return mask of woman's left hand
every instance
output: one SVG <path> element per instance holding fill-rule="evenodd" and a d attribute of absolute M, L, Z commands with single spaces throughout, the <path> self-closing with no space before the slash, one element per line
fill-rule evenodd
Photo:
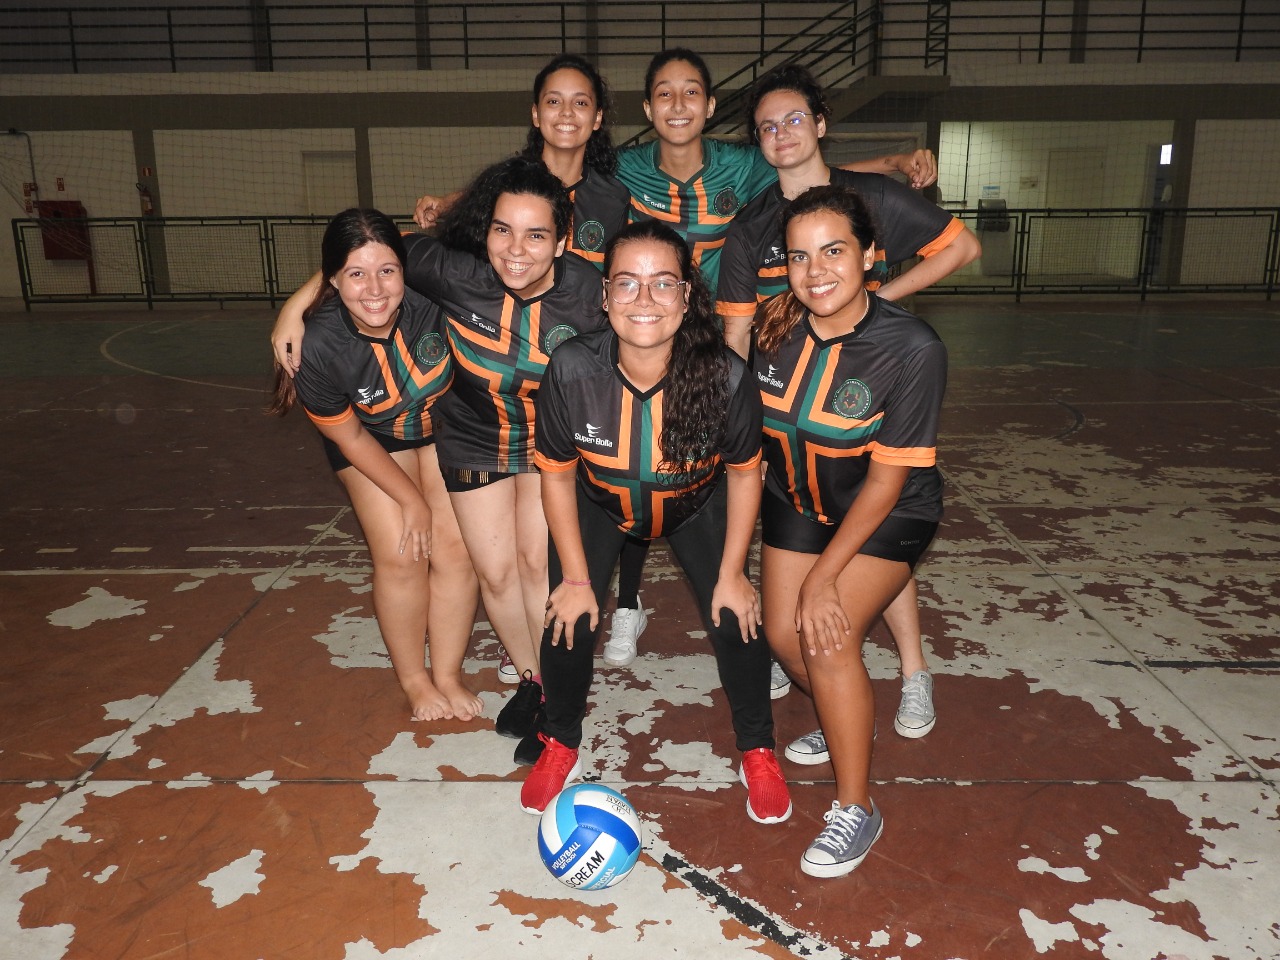
<path fill-rule="evenodd" d="M 816 655 L 819 648 L 827 655 L 842 649 L 845 640 L 851 632 L 851 625 L 842 606 L 834 579 L 816 578 L 811 574 L 802 584 L 797 601 L 795 624 L 797 631 L 811 656 Z"/>
<path fill-rule="evenodd" d="M 758 595 L 754 587 L 745 575 L 740 572 L 730 576 L 721 576 L 716 583 L 711 600 L 711 615 L 713 626 L 720 627 L 721 610 L 726 608 L 737 617 L 744 644 L 757 636 L 757 625 L 762 622 L 760 605 Z"/>
<path fill-rule="evenodd" d="M 593 589 L 589 584 L 579 585 L 561 582 L 551 593 L 547 601 L 543 628 L 554 626 L 551 639 L 552 645 L 558 645 L 563 635 L 566 649 L 572 650 L 574 627 L 583 614 L 590 615 L 589 626 L 593 633 L 599 624 L 598 607 Z"/>

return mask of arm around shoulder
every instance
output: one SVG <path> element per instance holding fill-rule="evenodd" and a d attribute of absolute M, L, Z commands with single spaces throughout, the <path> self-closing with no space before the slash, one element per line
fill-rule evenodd
<path fill-rule="evenodd" d="M 301 347 L 304 334 L 303 313 L 318 295 L 322 281 L 321 273 L 317 272 L 291 295 L 281 308 L 271 334 L 271 342 L 276 362 L 292 377 L 297 371 L 301 362 Z"/>

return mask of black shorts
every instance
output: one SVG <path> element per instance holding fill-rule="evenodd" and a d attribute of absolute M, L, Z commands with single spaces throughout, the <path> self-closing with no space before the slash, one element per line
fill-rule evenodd
<path fill-rule="evenodd" d="M 822 523 L 806 516 L 766 489 L 762 498 L 762 539 L 764 544 L 773 548 L 815 555 L 823 552 L 835 536 L 839 525 Z M 913 569 L 929 545 L 939 525 L 934 521 L 896 517 L 890 515 L 877 529 L 857 553 L 908 564 Z"/>
<path fill-rule="evenodd" d="M 389 453 L 416 449 L 434 444 L 434 437 L 405 439 L 373 432 L 364 428 Z M 328 462 L 335 473 L 346 468 L 353 466 L 341 451 L 340 447 L 321 433 L 321 439 Z"/>
<path fill-rule="evenodd" d="M 516 476 L 518 474 L 493 471 L 484 471 L 465 468 L 459 468 L 441 464 L 441 471 L 446 491 L 450 493 L 458 493 L 476 490 L 508 478 Z"/>

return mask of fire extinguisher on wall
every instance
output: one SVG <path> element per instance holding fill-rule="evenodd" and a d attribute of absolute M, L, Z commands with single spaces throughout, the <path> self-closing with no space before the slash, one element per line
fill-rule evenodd
<path fill-rule="evenodd" d="M 140 182 L 136 184 L 138 192 L 142 216 L 150 216 L 154 214 L 154 205 L 151 194 L 147 186 Z"/>

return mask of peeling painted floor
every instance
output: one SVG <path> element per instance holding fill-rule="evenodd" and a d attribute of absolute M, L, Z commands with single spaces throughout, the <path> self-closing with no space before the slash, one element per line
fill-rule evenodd
<path fill-rule="evenodd" d="M 895 736 L 896 659 L 881 627 L 866 650 L 878 697 L 873 792 L 887 820 L 884 837 L 853 876 L 816 882 L 797 869 L 832 794 L 829 768 L 783 764 L 796 804 L 789 823 L 761 827 L 746 818 L 724 700 L 687 591 L 660 544 L 651 555 L 642 598 L 651 615 L 634 668 L 599 672 L 585 740 L 586 774 L 624 791 L 646 821 L 646 848 L 636 872 L 610 892 L 574 894 L 541 868 L 531 819 L 516 804 L 521 773 L 489 721 L 410 724 L 372 617 L 367 559 L 357 527 L 305 421 L 261 416 L 270 312 L 261 309 L 0 313 L 0 477 L 6 490 L 0 552 L 0 958 L 487 958 L 810 957 L 901 958 L 1276 958 L 1280 946 L 1280 306 L 1264 303 L 992 302 L 928 299 L 916 303 L 951 346 L 952 371 L 940 450 L 949 485 L 947 520 L 920 573 L 926 647 L 936 676 L 937 727 L 922 741 Z M 511 690 L 497 681 L 498 644 L 479 621 L 467 667 L 492 717 Z M 796 692 L 774 704 L 780 744 L 814 727 L 813 707 Z"/>

